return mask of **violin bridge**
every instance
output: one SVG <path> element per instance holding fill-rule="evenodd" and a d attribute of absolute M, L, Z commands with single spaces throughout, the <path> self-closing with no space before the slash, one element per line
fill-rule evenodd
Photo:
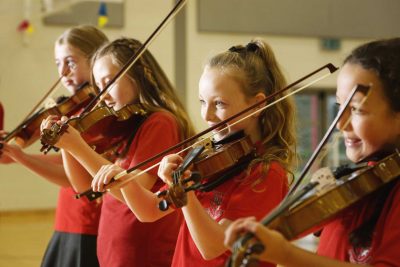
<path fill-rule="evenodd" d="M 317 195 L 323 194 L 334 186 L 336 185 L 336 179 L 330 168 L 326 167 L 318 169 L 316 172 L 314 172 L 310 180 L 310 182 L 317 182 L 318 184 L 315 189 Z"/>
<path fill-rule="evenodd" d="M 206 138 L 199 140 L 194 144 L 197 146 L 203 146 L 205 149 L 206 150 L 212 149 L 212 141 L 210 137 L 209 137 L 207 138 Z"/>

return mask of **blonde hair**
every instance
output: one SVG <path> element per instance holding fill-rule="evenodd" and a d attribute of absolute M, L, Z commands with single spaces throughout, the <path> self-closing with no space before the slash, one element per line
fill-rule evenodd
<path fill-rule="evenodd" d="M 228 51 L 223 52 L 211 58 L 205 67 L 223 69 L 224 72 L 239 83 L 246 97 L 251 97 L 255 96 L 259 93 L 264 93 L 267 97 L 286 86 L 286 81 L 281 71 L 274 54 L 270 46 L 260 39 L 254 39 L 245 46 L 240 45 L 231 47 Z M 293 98 L 286 98 L 267 110 L 262 111 L 261 115 L 258 122 L 263 145 L 266 149 L 266 153 L 259 158 L 253 161 L 251 165 L 260 161 L 265 163 L 267 169 L 271 161 L 277 161 L 281 163 L 283 167 L 290 172 L 295 161 L 296 155 L 295 118 Z M 273 102 L 284 94 L 275 97 L 268 102 Z"/>
<path fill-rule="evenodd" d="M 194 130 L 189 118 L 182 104 L 176 94 L 172 85 L 166 75 L 150 52 L 146 50 L 134 65 L 130 68 L 126 74 L 136 82 L 139 86 L 139 102 L 149 113 L 161 110 L 166 110 L 173 114 L 176 118 L 180 127 L 181 135 L 182 140 L 194 135 Z M 133 55 L 142 45 L 138 40 L 127 38 L 120 38 L 100 48 L 95 54 L 92 59 L 92 65 L 98 59 L 105 56 L 111 56 L 113 63 L 118 67 L 122 68 Z"/>
<path fill-rule="evenodd" d="M 109 41 L 105 34 L 94 26 L 86 25 L 79 25 L 81 26 L 74 27 L 67 30 L 56 40 L 56 44 L 62 45 L 65 44 L 70 45 L 80 50 L 89 61 L 98 48 L 102 46 Z"/>

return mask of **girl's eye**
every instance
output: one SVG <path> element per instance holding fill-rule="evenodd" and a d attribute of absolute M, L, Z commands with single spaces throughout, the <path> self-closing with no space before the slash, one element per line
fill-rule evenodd
<path fill-rule="evenodd" d="M 219 108 L 224 108 L 226 105 L 224 102 L 220 101 L 215 101 L 215 106 Z"/>
<path fill-rule="evenodd" d="M 362 112 L 361 108 L 360 108 L 357 106 L 350 106 L 350 109 L 352 113 L 357 114 L 361 114 Z"/>
<path fill-rule="evenodd" d="M 69 68 L 71 69 L 75 69 L 77 65 L 76 64 L 74 61 L 68 61 L 68 63 L 67 63 Z"/>
<path fill-rule="evenodd" d="M 205 105 L 205 101 L 201 99 L 199 101 L 201 105 Z"/>

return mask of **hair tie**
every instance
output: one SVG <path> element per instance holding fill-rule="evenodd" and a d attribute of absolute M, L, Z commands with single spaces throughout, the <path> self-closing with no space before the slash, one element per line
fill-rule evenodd
<path fill-rule="evenodd" d="M 253 42 L 251 42 L 246 45 L 246 50 L 250 52 L 254 52 L 258 51 L 259 48 L 257 44 Z"/>

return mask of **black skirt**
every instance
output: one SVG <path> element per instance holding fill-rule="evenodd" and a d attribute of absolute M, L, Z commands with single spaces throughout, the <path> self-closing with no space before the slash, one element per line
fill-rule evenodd
<path fill-rule="evenodd" d="M 96 248 L 97 236 L 93 235 L 59 232 L 55 231 L 49 243 L 44 256 L 41 267 L 98 267 L 99 265 L 96 253 Z"/>

